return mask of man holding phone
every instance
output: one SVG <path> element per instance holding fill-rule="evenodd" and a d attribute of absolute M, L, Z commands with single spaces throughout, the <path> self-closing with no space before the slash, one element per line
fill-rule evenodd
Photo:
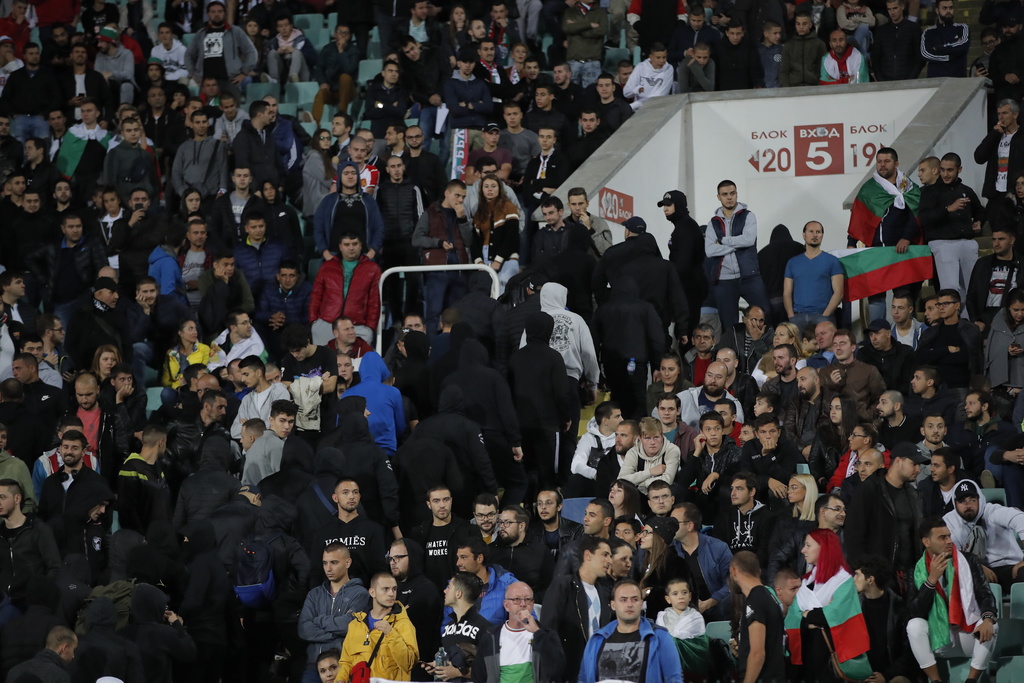
<path fill-rule="evenodd" d="M 919 533 L 925 552 L 916 564 L 908 596 L 908 618 L 907 631 L 911 649 L 920 667 L 931 682 L 940 680 L 932 642 L 957 643 L 964 654 L 971 658 L 971 667 L 967 680 L 978 680 L 982 672 L 986 671 L 993 655 L 997 633 L 995 601 L 988 582 L 976 558 L 955 548 L 949 529 L 941 518 L 933 517 L 922 521 Z"/>
<path fill-rule="evenodd" d="M 961 159 L 956 153 L 946 153 L 940 160 L 938 181 L 921 189 L 920 209 L 918 215 L 925 239 L 932 251 L 941 288 L 958 289 L 962 300 L 965 299 L 971 273 L 978 258 L 978 245 L 974 238 L 980 234 L 984 216 L 984 210 L 974 190 L 963 183 L 960 177 Z"/>

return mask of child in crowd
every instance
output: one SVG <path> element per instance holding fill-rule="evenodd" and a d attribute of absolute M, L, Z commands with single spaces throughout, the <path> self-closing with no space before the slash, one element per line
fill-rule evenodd
<path fill-rule="evenodd" d="M 758 51 L 764 73 L 765 88 L 780 88 L 780 80 L 779 76 L 782 59 L 782 32 L 781 27 L 776 21 L 766 20 L 763 26 L 763 38 L 758 47 Z"/>
<path fill-rule="evenodd" d="M 681 578 L 669 579 L 666 588 L 666 601 L 670 606 L 658 614 L 656 624 L 667 629 L 676 641 L 682 661 L 682 666 L 686 680 L 691 680 L 691 676 L 706 673 L 709 648 L 709 642 L 706 632 L 703 616 L 690 604 L 693 596 L 690 582 Z"/>

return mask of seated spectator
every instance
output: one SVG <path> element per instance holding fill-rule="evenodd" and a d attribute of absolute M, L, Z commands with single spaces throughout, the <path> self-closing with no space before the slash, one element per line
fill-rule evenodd
<path fill-rule="evenodd" d="M 280 240 L 268 238 L 266 220 L 263 214 L 254 212 L 243 218 L 243 227 L 247 238 L 235 246 L 234 251 L 236 265 L 241 271 L 250 287 L 254 300 L 259 299 L 265 286 L 274 280 L 280 263 L 291 256 L 288 246 Z"/>
<path fill-rule="evenodd" d="M 758 496 L 757 484 L 759 477 L 751 472 L 739 472 L 732 477 L 730 488 L 730 498 L 731 506 L 721 511 L 711 534 L 726 543 L 734 554 L 744 550 L 754 552 L 762 565 L 766 566 L 771 547 L 770 543 L 775 522 L 775 516 L 768 507 L 757 500 Z"/>
<path fill-rule="evenodd" d="M 251 317 L 245 312 L 239 309 L 234 309 L 226 315 L 227 327 L 212 340 L 210 347 L 210 359 L 207 367 L 212 371 L 227 367 L 232 361 L 250 356 L 255 356 L 266 362 L 268 357 L 267 350 L 262 339 L 253 327 Z"/>
<path fill-rule="evenodd" d="M 267 42 L 266 49 L 267 71 L 271 81 L 276 83 L 308 81 L 313 66 L 317 61 L 316 49 L 300 29 L 295 28 L 290 16 L 282 15 L 275 19 L 276 34 Z"/>

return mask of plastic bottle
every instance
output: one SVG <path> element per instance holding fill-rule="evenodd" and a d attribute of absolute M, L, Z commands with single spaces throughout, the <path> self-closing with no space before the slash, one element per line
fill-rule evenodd
<path fill-rule="evenodd" d="M 635 358 L 630 358 L 627 367 L 627 372 L 629 376 L 634 376 L 636 369 L 636 363 Z"/>
<path fill-rule="evenodd" d="M 450 662 L 449 658 L 443 646 L 440 647 L 435 656 L 434 663 L 435 669 L 439 669 L 448 666 Z M 433 680 L 438 681 L 443 680 L 436 672 Z"/>

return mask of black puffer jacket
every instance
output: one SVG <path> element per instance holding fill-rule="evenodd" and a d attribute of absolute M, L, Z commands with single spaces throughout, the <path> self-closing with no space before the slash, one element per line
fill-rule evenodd
<path fill-rule="evenodd" d="M 225 624 L 225 611 L 231 591 L 226 572 L 219 558 L 212 525 L 206 520 L 191 523 L 181 531 L 187 540 L 183 543 L 182 558 L 189 570 L 188 584 L 179 609 L 181 615 L 188 625 L 189 634 L 199 643 L 224 647 L 227 642 Z"/>
<path fill-rule="evenodd" d="M 52 579 L 56 577 L 60 564 L 60 555 L 51 530 L 47 525 L 29 515 L 24 524 L 17 529 L 0 536 L 0 590 L 10 596 L 17 607 L 23 605 L 27 586 L 32 576 L 43 575 Z"/>
<path fill-rule="evenodd" d="M 181 529 L 191 523 L 205 519 L 216 510 L 232 500 L 240 488 L 240 480 L 228 473 L 234 461 L 234 455 L 229 441 L 223 438 L 209 438 L 204 443 L 198 471 L 187 477 L 181 484 L 174 513 L 173 522 L 175 529 Z M 179 433 L 179 438 L 185 439 L 188 435 Z M 189 423 L 186 427 L 194 427 L 195 423 Z M 216 435 L 221 436 L 217 430 Z"/>
<path fill-rule="evenodd" d="M 690 312 L 675 266 L 663 259 L 657 243 L 653 236 L 647 232 L 630 239 L 635 242 L 631 258 L 620 270 L 619 277 L 611 281 L 613 291 L 625 277 L 631 277 L 636 284 L 641 298 L 653 305 L 658 314 L 666 334 L 670 324 L 675 321 L 677 330 L 688 330 L 691 315 L 699 316 L 699 311 Z"/>
<path fill-rule="evenodd" d="M 132 641 L 116 633 L 117 615 L 114 604 L 108 597 L 98 597 L 85 608 L 82 618 L 86 633 L 80 636 L 72 668 L 72 683 L 93 683 L 103 676 L 111 676 L 128 683 L 145 683 L 140 651 Z"/>
<path fill-rule="evenodd" d="M 389 179 L 382 179 L 375 198 L 379 206 L 385 227 L 384 238 L 388 240 L 410 240 L 417 221 L 425 207 L 420 191 L 410 178 L 406 176 L 401 183 L 395 183 Z"/>
<path fill-rule="evenodd" d="M 167 608 L 167 599 L 161 590 L 149 584 L 139 584 L 133 592 L 131 610 L 133 624 L 124 630 L 123 634 L 135 643 L 141 655 L 146 683 L 170 683 L 173 662 L 193 662 L 196 657 L 196 645 L 181 621 L 177 621 L 172 625 L 165 624 L 164 612 Z"/>
<path fill-rule="evenodd" d="M 554 558 L 541 539 L 527 534 L 519 545 L 512 546 L 499 542 L 489 547 L 488 562 L 500 566 L 510 572 L 520 581 L 525 581 L 534 589 L 536 602 L 541 603 L 544 599 L 544 594 L 551 582 L 554 568 Z"/>

